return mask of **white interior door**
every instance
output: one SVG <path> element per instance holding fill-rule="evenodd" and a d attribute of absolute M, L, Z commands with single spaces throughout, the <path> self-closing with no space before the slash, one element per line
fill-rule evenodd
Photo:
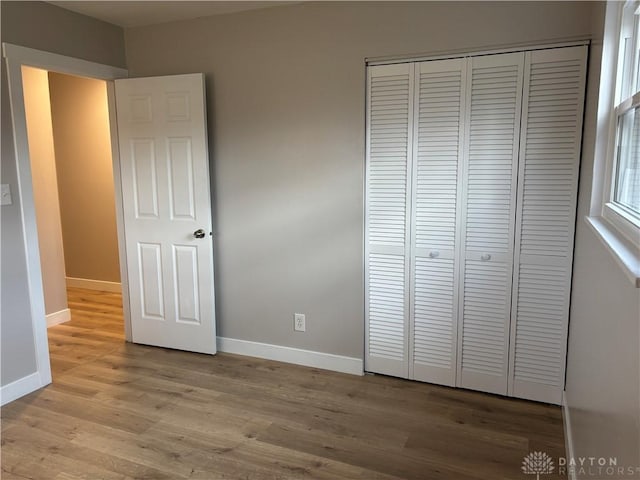
<path fill-rule="evenodd" d="M 212 226 L 203 74 L 189 74 L 172 76 L 116 80 L 115 84 L 124 221 L 132 338 L 132 342 L 211 354 L 216 353 Z"/>

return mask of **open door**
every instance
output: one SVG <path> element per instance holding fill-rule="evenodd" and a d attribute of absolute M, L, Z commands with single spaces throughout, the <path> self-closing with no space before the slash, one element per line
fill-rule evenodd
<path fill-rule="evenodd" d="M 138 343 L 210 354 L 216 353 L 212 225 L 203 73 L 183 75 L 115 80 L 115 89 L 127 266 L 132 340 Z"/>

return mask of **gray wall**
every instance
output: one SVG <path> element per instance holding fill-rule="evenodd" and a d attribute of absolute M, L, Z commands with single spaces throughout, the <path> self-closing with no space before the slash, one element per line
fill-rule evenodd
<path fill-rule="evenodd" d="M 590 35 L 591 5 L 577 2 L 529 3 L 517 2 L 425 3 L 309 3 L 125 30 L 127 65 L 133 76 L 202 72 L 206 73 L 216 233 L 216 294 L 219 336 L 230 337 L 363 358 L 363 175 L 364 163 L 365 57 L 463 50 Z M 293 333 L 293 312 L 307 313 L 307 333 Z"/>
<path fill-rule="evenodd" d="M 364 136 L 364 57 L 369 56 L 477 48 L 490 45 L 532 42 L 598 33 L 597 4 L 570 3 L 428 4 L 306 4 L 129 30 L 127 34 L 128 67 L 138 76 L 203 71 L 207 74 L 217 242 L 217 277 L 220 333 L 225 336 L 361 357 L 363 336 L 362 223 Z M 570 332 L 567 393 L 572 417 L 576 455 L 615 455 L 638 465 L 638 351 L 638 295 L 609 254 L 583 222 L 590 196 L 597 75 L 590 75 Z M 12 184 L 15 204 L 1 209 L 2 385 L 35 371 L 35 364 L 25 276 L 23 243 L 5 80 L 2 76 L 2 182 Z M 2 40 L 121 66 L 124 62 L 121 31 L 44 4 L 27 5 L 2 2 Z M 308 313 L 307 334 L 292 334 L 292 312 Z M 46 21 L 62 26 L 66 36 L 52 35 Z"/>
<path fill-rule="evenodd" d="M 640 467 L 640 290 L 634 287 L 614 258 L 583 219 L 589 213 L 593 176 L 597 105 L 604 16 L 603 4 L 595 4 L 593 22 L 594 41 L 591 52 L 584 134 L 574 265 L 574 270 L 568 352 L 566 396 L 570 414 L 575 457 L 617 457 L 620 466 Z M 585 474 L 583 478 L 594 478 Z"/>
<path fill-rule="evenodd" d="M 43 2 L 35 1 L 1 1 L 0 5 L 1 13 L 1 40 L 5 42 L 32 48 L 61 54 L 118 67 L 125 67 L 124 40 L 122 28 Z"/>
<path fill-rule="evenodd" d="M 2 122 L 1 137 L 2 144 L 1 148 L 2 158 L 0 168 L 0 181 L 10 185 L 13 200 L 13 204 L 0 207 L 0 260 L 1 264 L 0 285 L 0 384 L 4 386 L 36 371 L 34 336 L 31 322 L 30 303 L 26 274 L 26 264 L 18 190 L 16 165 L 14 159 L 14 154 L 11 128 L 7 128 L 11 123 L 8 92 L 4 62 L 2 62 L 2 79 L 1 118 Z"/>
<path fill-rule="evenodd" d="M 2 99 L 1 108 L 2 130 L 1 134 L 2 144 L 1 182 L 10 184 L 14 201 L 13 206 L 2 206 L 0 212 L 0 253 L 2 262 L 0 292 L 0 352 L 0 385 L 5 385 L 35 372 L 36 366 L 34 339 L 27 287 L 25 251 L 16 170 L 8 93 L 5 68 L 2 61 Z M 125 65 L 123 32 L 120 28 L 79 15 L 42 2 L 13 2 L 1 1 L 0 6 L 0 35 L 1 41 L 76 57 L 121 67 Z"/>

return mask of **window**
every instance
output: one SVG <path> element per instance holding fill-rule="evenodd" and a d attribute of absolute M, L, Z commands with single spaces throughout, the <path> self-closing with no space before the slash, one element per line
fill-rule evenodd
<path fill-rule="evenodd" d="M 613 201 L 630 212 L 634 217 L 640 213 L 640 164 L 639 160 L 640 148 L 640 112 L 637 105 L 618 116 L 618 141 L 615 182 Z"/>
<path fill-rule="evenodd" d="M 592 193 L 590 214 L 585 220 L 612 254 L 636 288 L 640 288 L 640 0 L 628 0 L 624 1 L 608 0 L 606 6 L 599 84 Z M 595 59 L 599 58 L 598 49 L 594 47 Z"/>
<path fill-rule="evenodd" d="M 636 0 L 624 3 L 619 14 L 619 42 L 617 54 L 616 83 L 613 113 L 615 128 L 615 135 L 612 139 L 611 183 L 607 189 L 602 215 L 635 244 L 640 243 L 640 1 Z"/>

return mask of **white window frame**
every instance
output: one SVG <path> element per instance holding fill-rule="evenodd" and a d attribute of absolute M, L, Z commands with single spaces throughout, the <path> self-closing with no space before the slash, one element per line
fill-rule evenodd
<path fill-rule="evenodd" d="M 624 99 L 622 89 L 622 60 L 620 54 L 623 13 L 630 10 L 634 11 L 640 7 L 640 0 L 614 1 L 609 0 L 606 7 L 605 26 L 603 45 L 598 108 L 597 131 L 591 213 L 587 221 L 614 255 L 636 287 L 640 287 L 640 216 L 621 205 L 614 202 L 617 162 L 617 147 L 618 139 L 617 130 L 618 119 L 623 113 L 640 104 L 640 93 Z"/>
<path fill-rule="evenodd" d="M 625 11 L 633 13 L 640 7 L 640 0 L 629 0 L 625 2 L 616 2 L 618 19 L 617 20 L 617 42 L 615 78 L 615 94 L 613 100 L 611 119 L 611 128 L 609 140 L 607 179 L 605 194 L 601 215 L 634 244 L 640 245 L 640 216 L 618 204 L 614 200 L 617 164 L 617 151 L 618 141 L 617 126 L 619 119 L 622 115 L 640 104 L 640 93 L 636 92 L 634 96 L 622 97 L 628 92 L 622 92 L 623 77 L 622 72 L 623 62 L 629 60 L 623 58 L 621 53 L 622 41 L 623 15 Z M 637 69 L 632 68 L 628 73 L 630 77 L 628 80 L 631 85 L 636 85 L 637 81 L 635 77 Z M 634 38 L 637 47 L 638 38 Z M 638 22 L 637 15 L 634 22 Z M 631 53 L 636 52 L 635 47 Z M 632 24 L 629 28 L 634 28 Z"/>

